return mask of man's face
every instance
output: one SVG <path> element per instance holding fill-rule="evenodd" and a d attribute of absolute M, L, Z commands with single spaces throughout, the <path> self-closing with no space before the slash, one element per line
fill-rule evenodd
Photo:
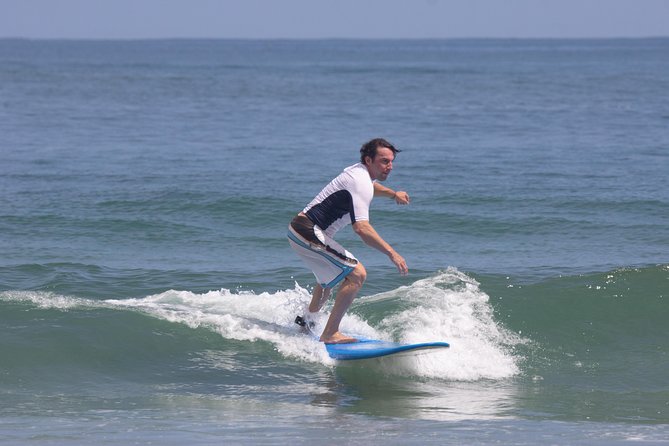
<path fill-rule="evenodd" d="M 371 180 L 385 181 L 393 168 L 392 164 L 394 159 L 394 154 L 392 150 L 384 147 L 377 148 L 377 153 L 373 161 L 370 157 L 366 157 L 365 163 L 370 174 Z"/>

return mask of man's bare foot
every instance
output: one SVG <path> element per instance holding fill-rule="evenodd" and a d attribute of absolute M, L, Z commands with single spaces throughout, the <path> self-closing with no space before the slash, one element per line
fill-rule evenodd
<path fill-rule="evenodd" d="M 358 339 L 351 337 L 345 335 L 340 332 L 336 332 L 331 336 L 327 337 L 321 336 L 320 341 L 326 344 L 338 344 L 353 343 L 358 342 Z"/>

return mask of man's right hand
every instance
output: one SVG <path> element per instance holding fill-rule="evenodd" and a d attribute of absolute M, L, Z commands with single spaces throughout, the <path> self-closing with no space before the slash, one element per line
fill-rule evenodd
<path fill-rule="evenodd" d="M 410 199 L 408 193 L 404 191 L 397 191 L 396 193 L 395 191 L 394 199 L 397 204 L 402 205 L 406 205 L 410 203 Z"/>

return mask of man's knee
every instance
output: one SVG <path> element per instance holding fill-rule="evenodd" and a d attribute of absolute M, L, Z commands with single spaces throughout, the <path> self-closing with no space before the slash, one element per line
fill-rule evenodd
<path fill-rule="evenodd" d="M 359 288 L 363 285 L 366 279 L 366 271 L 364 267 L 361 263 L 358 263 L 351 273 L 345 278 L 348 280 Z"/>

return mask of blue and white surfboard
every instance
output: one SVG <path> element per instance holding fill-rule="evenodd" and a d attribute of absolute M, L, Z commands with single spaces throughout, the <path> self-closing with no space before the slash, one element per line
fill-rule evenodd
<path fill-rule="evenodd" d="M 445 342 L 432 342 L 408 344 L 396 343 L 387 341 L 367 339 L 361 339 L 357 342 L 341 344 L 324 344 L 330 357 L 337 360 L 354 360 L 375 358 L 402 353 L 417 352 L 432 349 L 439 349 L 448 348 L 449 344 Z"/>
<path fill-rule="evenodd" d="M 387 341 L 362 338 L 358 338 L 358 342 L 337 344 L 324 344 L 329 355 L 332 359 L 339 360 L 358 360 L 375 358 L 405 353 L 419 353 L 427 350 L 448 348 L 449 344 L 445 342 L 429 342 L 408 344 L 398 343 Z M 297 316 L 295 323 L 301 326 L 304 333 L 308 334 L 317 340 L 319 338 L 312 330 L 315 324 L 307 322 L 302 316 Z"/>

